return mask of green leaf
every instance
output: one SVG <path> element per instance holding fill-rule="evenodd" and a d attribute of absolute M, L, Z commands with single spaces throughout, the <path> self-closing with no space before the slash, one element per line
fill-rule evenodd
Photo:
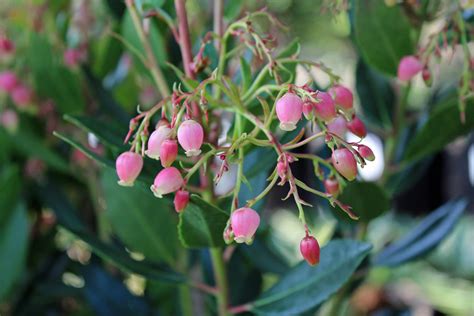
<path fill-rule="evenodd" d="M 414 161 L 436 152 L 440 150 L 458 137 L 466 134 L 472 131 L 474 127 L 474 101 L 468 100 L 466 108 L 466 121 L 464 124 L 460 122 L 458 105 L 457 101 L 457 97 L 452 97 L 438 105 L 429 116 L 425 124 L 419 130 L 409 144 L 404 157 L 404 161 Z"/>
<path fill-rule="evenodd" d="M 345 188 L 339 199 L 343 203 L 352 207 L 353 212 L 359 216 L 359 220 L 367 223 L 371 220 L 381 215 L 390 208 L 390 202 L 386 194 L 381 187 L 372 182 L 350 182 Z M 343 214 L 345 219 L 348 217 Z"/>
<path fill-rule="evenodd" d="M 103 36 L 100 40 L 94 41 L 91 46 L 92 56 L 92 67 L 96 75 L 101 78 L 105 77 L 108 73 L 112 71 L 116 68 L 121 56 L 122 56 L 123 52 L 121 43 L 115 38 L 111 36 Z M 119 30 L 114 30 L 117 32 Z"/>
<path fill-rule="evenodd" d="M 391 127 L 392 123 L 392 114 L 395 100 L 395 96 L 389 81 L 386 77 L 371 69 L 361 60 L 358 61 L 356 72 L 356 87 L 362 109 L 364 115 L 371 123 L 387 129 Z"/>
<path fill-rule="evenodd" d="M 429 215 L 401 239 L 393 243 L 378 254 L 374 261 L 374 265 L 391 266 L 396 266 L 416 259 L 424 255 L 436 247 L 452 230 L 466 208 L 467 204 L 466 198 L 461 200 L 448 202 Z"/>
<path fill-rule="evenodd" d="M 151 20 L 148 36 L 149 42 L 151 46 L 154 56 L 158 64 L 165 65 L 167 58 L 164 42 L 163 38 L 154 22 Z M 134 27 L 132 18 L 128 10 L 123 17 L 121 29 L 122 35 L 127 42 L 144 55 L 145 50 L 142 44 Z M 146 70 L 146 66 L 140 61 L 132 50 L 132 54 L 135 61 L 135 65 L 139 66 L 142 71 Z"/>
<path fill-rule="evenodd" d="M 15 166 L 11 166 L 7 165 L 0 173 L 0 227 L 7 221 L 14 209 L 19 197 L 21 185 L 21 181 L 18 168 Z"/>
<path fill-rule="evenodd" d="M 240 57 L 240 62 L 242 85 L 242 93 L 246 92 L 248 89 L 250 85 L 252 80 L 252 76 L 250 66 L 246 60 L 242 57 Z"/>
<path fill-rule="evenodd" d="M 56 131 L 52 134 L 79 150 L 83 153 L 88 157 L 96 161 L 100 165 L 111 168 L 115 168 L 115 166 L 114 162 L 104 157 L 99 155 L 83 145 L 76 141 Z"/>
<path fill-rule="evenodd" d="M 65 115 L 64 119 L 75 125 L 85 131 L 93 134 L 103 143 L 109 147 L 112 147 L 116 149 L 124 149 L 123 138 L 127 131 L 120 128 L 120 126 L 110 122 L 105 122 L 96 118 L 89 117 L 78 115 Z"/>
<path fill-rule="evenodd" d="M 297 38 L 292 41 L 284 48 L 278 53 L 277 58 L 278 59 L 282 58 L 286 58 L 293 57 L 299 55 L 301 48 L 300 42 L 298 38 Z"/>
<path fill-rule="evenodd" d="M 180 240 L 185 247 L 192 248 L 219 247 L 224 246 L 223 233 L 229 217 L 228 213 L 208 203 L 196 195 L 192 195 L 190 202 L 184 211 L 181 212 L 179 216 L 179 223 L 178 228 Z"/>
<path fill-rule="evenodd" d="M 340 288 L 344 285 L 362 261 L 369 253 L 371 249 L 371 245 L 367 243 L 351 240 L 334 240 L 321 249 L 321 262 L 315 267 L 311 267 L 304 261 L 299 264 L 282 277 L 277 284 L 263 293 L 256 301 L 251 304 L 251 311 L 261 315 L 299 315 L 317 306 L 325 301 Z"/>
<path fill-rule="evenodd" d="M 138 185 L 131 187 L 123 187 L 117 184 L 117 177 L 113 171 L 105 169 L 102 178 L 102 186 L 104 191 L 106 206 L 106 214 L 110 221 L 115 232 L 130 250 L 140 252 L 147 258 L 155 262 L 164 261 L 170 264 L 174 264 L 176 257 L 176 250 L 178 246 L 177 229 L 176 231 L 177 219 L 173 207 L 168 199 L 157 199 L 148 189 L 147 191 L 140 189 Z"/>
<path fill-rule="evenodd" d="M 0 260 L 0 301 L 2 301 L 5 296 L 9 291 L 17 280 L 21 275 L 25 266 L 29 237 L 29 226 L 27 213 L 24 204 L 19 203 L 13 210 L 13 211 L 6 221 L 0 228 L 0 252 L 2 255 L 2 260 Z"/>
<path fill-rule="evenodd" d="M 413 54 L 416 42 L 412 33 L 412 29 L 406 16 L 404 15 L 400 6 L 395 6 L 389 7 L 383 1 L 377 0 L 362 0 L 353 2 L 355 12 L 354 19 L 355 38 L 362 56 L 366 63 L 384 73 L 392 76 L 396 76 L 399 61 L 403 56 Z"/>
<path fill-rule="evenodd" d="M 121 249 L 115 246 L 109 245 L 101 241 L 89 231 L 86 228 L 78 217 L 78 213 L 73 207 L 64 194 L 54 184 L 50 184 L 46 187 L 39 189 L 39 197 L 55 212 L 59 225 L 83 241 L 91 247 L 93 252 L 105 260 L 116 266 L 124 271 L 141 275 L 148 279 L 153 280 L 171 283 L 181 283 L 186 282 L 186 278 L 182 275 L 170 269 L 166 266 L 153 263 L 146 259 L 139 261 L 134 260 L 125 249 Z"/>

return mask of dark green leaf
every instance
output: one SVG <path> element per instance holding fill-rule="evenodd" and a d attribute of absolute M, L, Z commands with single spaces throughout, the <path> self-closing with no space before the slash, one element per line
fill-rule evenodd
<path fill-rule="evenodd" d="M 360 221 L 367 222 L 381 215 L 390 208 L 389 200 L 385 192 L 376 184 L 372 182 L 350 182 L 345 188 L 339 199 L 341 201 L 345 204 L 351 206 L 354 213 L 358 215 Z"/>
<path fill-rule="evenodd" d="M 192 248 L 217 247 L 224 246 L 223 234 L 229 215 L 225 211 L 214 206 L 208 203 L 196 195 L 192 195 L 191 200 L 185 210 L 180 213 L 178 229 L 181 242 L 185 247 Z"/>
<path fill-rule="evenodd" d="M 243 93 L 247 91 L 247 90 L 250 86 L 252 80 L 252 76 L 250 66 L 246 60 L 242 57 L 240 59 L 240 68 L 242 84 L 242 91 Z"/>
<path fill-rule="evenodd" d="M 403 56 L 413 54 L 415 47 L 415 42 L 411 27 L 407 18 L 403 13 L 400 6 L 395 6 L 389 7 L 383 1 L 377 0 L 362 0 L 353 2 L 355 7 L 354 22 L 355 36 L 358 47 L 365 62 L 382 72 L 393 76 L 396 75 L 399 61 Z"/>
<path fill-rule="evenodd" d="M 422 221 L 408 233 L 403 237 L 386 248 L 377 255 L 374 261 L 374 265 L 391 266 L 396 266 L 416 259 L 424 255 L 434 248 L 449 234 L 464 211 L 468 202 L 464 199 L 448 202 L 436 210 Z"/>
<path fill-rule="evenodd" d="M 406 161 L 414 161 L 436 152 L 440 150 L 449 143 L 458 137 L 466 134 L 472 131 L 474 127 L 474 102 L 468 101 L 466 108 L 466 121 L 464 124 L 460 122 L 458 105 L 457 101 L 457 97 L 452 97 L 436 106 L 426 122 L 416 134 L 409 144 L 404 159 Z"/>
<path fill-rule="evenodd" d="M 3 227 L 4 223 L 8 220 L 16 205 L 19 197 L 20 191 L 21 181 L 18 168 L 15 166 L 11 166 L 7 165 L 1 170 L 0 175 L 0 227 Z"/>
<path fill-rule="evenodd" d="M 170 264 L 174 263 L 178 246 L 177 229 L 176 231 L 177 219 L 173 207 L 168 199 L 159 199 L 153 196 L 151 191 L 146 192 L 137 186 L 131 187 L 123 187 L 117 184 L 117 177 L 114 172 L 108 169 L 104 169 L 102 180 L 102 184 L 106 201 L 106 213 L 111 223 L 114 230 L 127 247 L 133 251 L 137 251 L 143 254 L 147 258 L 153 261 L 164 261 Z"/>
<path fill-rule="evenodd" d="M 392 121 L 392 115 L 395 98 L 395 96 L 389 81 L 386 77 L 369 68 L 362 60 L 358 61 L 356 73 L 356 87 L 362 109 L 363 109 L 363 115 L 374 124 L 375 124 L 386 129 L 390 128 Z"/>
<path fill-rule="evenodd" d="M 286 272 L 289 268 L 288 264 L 285 260 L 260 238 L 256 238 L 253 243 L 251 247 L 243 247 L 239 248 L 247 258 L 250 261 L 262 272 L 269 272 L 277 274 L 282 274 Z"/>
<path fill-rule="evenodd" d="M 251 311 L 263 315 L 299 315 L 317 306 L 325 301 L 341 287 L 345 284 L 364 258 L 367 256 L 371 249 L 371 244 L 350 240 L 334 240 L 321 249 L 321 260 L 318 266 L 312 267 L 303 261 L 282 277 L 278 283 L 268 290 L 263 293 L 260 298 L 251 304 Z"/>
<path fill-rule="evenodd" d="M 15 283 L 22 273 L 25 265 L 29 238 L 29 224 L 25 206 L 22 204 L 18 204 L 2 226 L 0 226 L 0 252 L 2 255 L 2 260 L 0 260 L 0 302 Z"/>
<path fill-rule="evenodd" d="M 162 265 L 155 264 L 146 259 L 139 261 L 134 260 L 125 249 L 121 249 L 111 245 L 105 244 L 90 232 L 86 228 L 78 217 L 78 213 L 72 206 L 64 194 L 55 185 L 50 185 L 40 190 L 40 197 L 55 213 L 59 224 L 68 231 L 89 245 L 97 255 L 123 270 L 129 272 L 141 275 L 148 279 L 153 280 L 171 283 L 181 283 L 186 281 L 184 276 Z"/>

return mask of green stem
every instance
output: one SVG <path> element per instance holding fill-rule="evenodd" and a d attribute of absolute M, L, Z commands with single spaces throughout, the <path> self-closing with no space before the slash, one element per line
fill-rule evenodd
<path fill-rule="evenodd" d="M 228 315 L 228 286 L 225 265 L 223 258 L 222 252 L 222 248 L 211 248 L 210 250 L 211 258 L 213 266 L 215 279 L 218 290 L 216 294 L 217 301 L 218 307 L 218 315 L 223 316 Z"/>

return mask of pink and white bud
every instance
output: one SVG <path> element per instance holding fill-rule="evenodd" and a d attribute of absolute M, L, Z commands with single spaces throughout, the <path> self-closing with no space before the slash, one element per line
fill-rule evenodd
<path fill-rule="evenodd" d="M 367 131 L 365 125 L 358 117 L 354 115 L 351 121 L 346 123 L 346 125 L 350 132 L 351 132 L 355 135 L 361 138 L 363 138 L 367 135 Z"/>
<path fill-rule="evenodd" d="M 178 146 L 176 141 L 174 140 L 166 139 L 162 144 L 160 150 L 160 160 L 163 167 L 167 167 L 171 166 L 176 159 L 178 152 Z"/>
<path fill-rule="evenodd" d="M 277 166 L 277 173 L 281 180 L 280 183 L 282 185 L 286 182 L 287 178 L 287 170 L 288 172 L 287 164 L 283 161 L 278 161 Z"/>
<path fill-rule="evenodd" d="M 338 172 L 348 180 L 351 181 L 355 179 L 357 175 L 357 163 L 351 151 L 346 148 L 341 148 L 333 151 L 332 156 L 332 161 L 333 165 Z"/>
<path fill-rule="evenodd" d="M 231 225 L 234 236 L 234 240 L 238 243 L 244 243 L 251 244 L 253 240 L 253 237 L 260 223 L 260 217 L 258 213 L 254 210 L 250 208 L 244 207 L 234 211 L 231 215 Z"/>
<path fill-rule="evenodd" d="M 323 183 L 326 191 L 329 194 L 333 197 L 337 197 L 338 196 L 340 192 L 340 188 L 339 183 L 336 178 L 333 177 L 325 179 Z"/>
<path fill-rule="evenodd" d="M 5 71 L 0 73 L 0 90 L 2 90 L 9 93 L 10 92 L 17 86 L 19 82 L 17 77 L 15 73 L 11 71 Z"/>
<path fill-rule="evenodd" d="M 11 93 L 11 97 L 14 103 L 21 108 L 31 104 L 33 99 L 33 94 L 32 90 L 28 87 L 20 84 L 13 89 Z"/>
<path fill-rule="evenodd" d="M 142 169 L 143 165 L 143 160 L 142 156 L 137 153 L 131 152 L 125 152 L 118 156 L 116 163 L 116 171 L 119 178 L 118 184 L 124 186 L 133 186 L 134 182 L 140 173 Z"/>
<path fill-rule="evenodd" d="M 5 37 L 0 37 L 0 55 L 5 55 L 13 53 L 15 46 L 13 42 L 7 38 Z"/>
<path fill-rule="evenodd" d="M 336 106 L 338 106 L 343 110 L 348 111 L 346 110 L 351 110 L 353 107 L 353 95 L 351 91 L 347 88 L 341 85 L 337 85 L 333 87 L 328 91 L 332 94 L 335 101 Z"/>
<path fill-rule="evenodd" d="M 347 129 L 345 117 L 339 116 L 332 120 L 329 124 L 328 122 L 327 127 L 328 131 L 344 139 Z"/>
<path fill-rule="evenodd" d="M 314 105 L 316 116 L 322 120 L 326 122 L 329 122 L 335 118 L 337 114 L 336 112 L 335 105 L 334 101 L 329 93 L 325 92 L 319 92 L 317 95 L 317 99 L 319 99 L 319 102 L 315 103 Z"/>
<path fill-rule="evenodd" d="M 187 120 L 182 122 L 178 129 L 177 138 L 178 136 L 178 141 L 182 148 L 185 150 L 186 156 L 190 157 L 194 156 L 198 156 L 201 152 L 200 148 L 201 148 L 204 138 L 204 132 L 202 126 L 197 122 L 193 120 Z"/>
<path fill-rule="evenodd" d="M 398 66 L 398 79 L 402 81 L 407 81 L 411 80 L 414 76 L 421 72 L 423 68 L 422 64 L 418 58 L 412 55 L 410 55 L 402 58 Z"/>
<path fill-rule="evenodd" d="M 282 130 L 289 131 L 296 129 L 296 125 L 301 118 L 303 113 L 303 102 L 300 97 L 295 94 L 288 92 L 279 99 L 276 103 L 276 113 L 278 118 L 280 122 L 280 127 Z"/>
<path fill-rule="evenodd" d="M 174 167 L 167 167 L 160 171 L 155 178 L 154 183 L 151 187 L 151 191 L 153 192 L 156 197 L 160 198 L 164 195 L 174 192 L 180 189 L 184 185 L 184 181 L 178 169 Z"/>
<path fill-rule="evenodd" d="M 19 122 L 19 120 L 18 116 L 16 112 L 10 109 L 7 109 L 1 113 L 0 116 L 0 125 L 4 127 L 5 129 L 11 133 L 13 133 L 17 130 Z"/>
<path fill-rule="evenodd" d="M 300 243 L 300 251 L 304 259 L 306 260 L 309 265 L 313 266 L 319 263 L 320 259 L 320 248 L 319 244 L 313 236 L 307 235 L 303 238 Z"/>
<path fill-rule="evenodd" d="M 174 200 L 174 206 L 177 213 L 178 211 L 178 213 L 184 210 L 188 204 L 189 202 L 190 197 L 189 192 L 182 190 L 178 190 L 175 195 Z"/>
<path fill-rule="evenodd" d="M 160 151 L 162 143 L 170 137 L 171 133 L 171 129 L 166 125 L 161 125 L 151 134 L 148 140 L 147 149 L 144 153 L 149 157 L 153 159 L 159 160 L 160 158 Z"/>
<path fill-rule="evenodd" d="M 364 145 L 360 145 L 358 148 L 358 151 L 361 156 L 365 159 L 369 161 L 373 161 L 375 160 L 375 156 L 372 150 L 368 146 Z"/>

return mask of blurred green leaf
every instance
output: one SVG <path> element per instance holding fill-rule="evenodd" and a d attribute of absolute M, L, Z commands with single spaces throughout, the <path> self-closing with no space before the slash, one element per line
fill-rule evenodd
<path fill-rule="evenodd" d="M 116 67 L 121 57 L 123 52 L 121 43 L 115 38 L 111 36 L 103 36 L 100 40 L 92 42 L 92 68 L 95 74 L 100 78 L 104 77 Z"/>
<path fill-rule="evenodd" d="M 250 85 L 252 81 L 252 76 L 250 66 L 246 60 L 242 57 L 240 57 L 240 69 L 242 84 L 242 93 L 246 92 L 250 86 Z"/>
<path fill-rule="evenodd" d="M 413 54 L 415 47 L 415 37 L 413 31 L 407 18 L 402 11 L 400 6 L 387 6 L 384 1 L 376 0 L 361 0 L 353 2 L 355 11 L 354 16 L 354 26 L 355 38 L 362 56 L 367 63 L 373 67 L 384 73 L 392 76 L 396 76 L 399 61 L 403 56 Z"/>
<path fill-rule="evenodd" d="M 282 274 L 286 272 L 289 268 L 288 263 L 284 260 L 282 256 L 275 252 L 270 246 L 265 243 L 267 242 L 258 236 L 253 242 L 251 247 L 241 247 L 240 249 L 243 253 L 245 257 L 257 267 L 262 273 L 269 272 L 277 274 Z"/>
<path fill-rule="evenodd" d="M 87 229 L 78 217 L 78 213 L 73 207 L 65 195 L 54 184 L 50 184 L 39 191 L 39 196 L 54 212 L 57 218 L 59 225 L 83 241 L 91 247 L 94 253 L 116 266 L 125 271 L 141 275 L 147 279 L 171 283 L 182 283 L 186 281 L 184 276 L 170 269 L 166 266 L 153 263 L 146 259 L 139 261 L 134 260 L 126 250 L 105 243 L 101 241 L 89 231 Z"/>
<path fill-rule="evenodd" d="M 299 264 L 282 277 L 277 284 L 268 290 L 261 294 L 260 298 L 251 304 L 251 311 L 261 315 L 299 315 L 317 306 L 325 301 L 341 287 L 344 285 L 362 261 L 367 256 L 371 249 L 371 245 L 367 243 L 350 240 L 334 240 L 321 249 L 321 262 L 315 267 L 310 266 L 304 261 Z"/>
<path fill-rule="evenodd" d="M 472 131 L 474 127 L 474 103 L 471 99 L 467 103 L 465 115 L 466 115 L 466 123 L 461 123 L 460 121 L 457 97 L 452 97 L 437 106 L 429 116 L 427 120 L 422 126 L 410 142 L 406 151 L 404 161 L 414 161 L 439 151 L 452 141 L 458 137 L 466 134 Z"/>
<path fill-rule="evenodd" d="M 460 200 L 448 202 L 436 210 L 424 219 L 406 235 L 383 250 L 378 254 L 374 260 L 374 265 L 389 266 L 396 266 L 416 259 L 425 254 L 437 246 L 451 231 L 465 210 L 467 202 L 464 198 Z"/>
<path fill-rule="evenodd" d="M 178 228 L 180 240 L 185 247 L 192 248 L 219 247 L 224 246 L 223 234 L 229 215 L 228 213 L 205 201 L 196 195 L 192 195 L 190 202 L 184 211 L 179 214 L 179 223 Z"/>
<path fill-rule="evenodd" d="M 300 42 L 298 38 L 295 38 L 288 44 L 278 53 L 277 58 L 286 58 L 293 57 L 298 55 L 301 49 L 301 47 Z"/>
<path fill-rule="evenodd" d="M 2 227 L 6 221 L 7 221 L 14 210 L 14 208 L 17 203 L 19 197 L 21 185 L 21 181 L 18 168 L 15 166 L 7 165 L 0 171 L 0 227 Z"/>
<path fill-rule="evenodd" d="M 137 251 L 143 254 L 147 258 L 157 262 L 164 261 L 170 264 L 175 262 L 178 246 L 177 229 L 176 231 L 177 219 L 173 207 L 168 199 L 159 199 L 153 196 L 152 192 L 146 192 L 137 186 L 131 187 L 123 187 L 117 184 L 117 177 L 113 171 L 108 169 L 104 169 L 102 180 L 102 185 L 104 192 L 106 203 L 106 213 L 111 223 L 114 230 L 127 247 L 133 251 Z"/>
<path fill-rule="evenodd" d="M 0 252 L 2 255 L 2 260 L 0 260 L 0 303 L 5 296 L 23 272 L 25 264 L 29 239 L 29 226 L 27 212 L 24 204 L 21 203 L 14 207 L 12 213 L 0 227 Z"/>
<path fill-rule="evenodd" d="M 359 60 L 356 71 L 356 87 L 362 109 L 363 109 L 363 114 L 371 123 L 387 129 L 392 125 L 392 116 L 395 99 L 395 96 L 389 81 L 386 77 L 369 68 L 362 60 Z"/>
<path fill-rule="evenodd" d="M 371 220 L 381 215 L 390 208 L 390 202 L 386 194 L 381 187 L 372 182 L 350 182 L 345 188 L 339 199 L 343 203 L 351 206 L 354 213 L 359 216 L 359 220 L 367 223 Z M 347 218 L 345 213 L 343 218 Z"/>

